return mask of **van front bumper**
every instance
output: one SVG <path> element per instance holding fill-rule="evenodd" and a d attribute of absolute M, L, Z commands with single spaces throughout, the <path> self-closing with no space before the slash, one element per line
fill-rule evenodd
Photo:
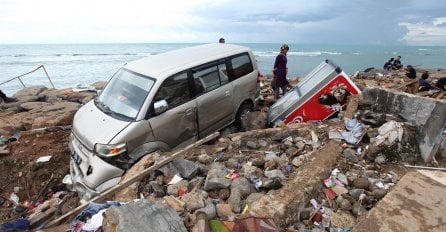
<path fill-rule="evenodd" d="M 73 135 L 70 138 L 69 147 L 71 154 L 70 169 L 70 173 L 72 185 L 72 189 L 78 192 L 79 196 L 84 200 L 88 200 L 97 195 L 118 184 L 125 170 L 116 167 L 106 162 L 93 153 L 89 152 Z"/>

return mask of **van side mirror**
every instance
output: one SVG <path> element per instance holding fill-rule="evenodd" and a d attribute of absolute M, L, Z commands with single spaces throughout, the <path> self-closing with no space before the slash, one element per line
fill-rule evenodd
<path fill-rule="evenodd" d="M 168 107 L 168 104 L 166 100 L 160 100 L 154 103 L 154 111 L 156 115 L 158 115 L 166 111 L 167 111 Z"/>

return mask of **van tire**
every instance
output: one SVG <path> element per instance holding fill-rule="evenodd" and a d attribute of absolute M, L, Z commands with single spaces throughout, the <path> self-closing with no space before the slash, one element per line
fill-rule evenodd
<path fill-rule="evenodd" d="M 240 129 L 244 129 L 242 127 L 242 120 L 245 115 L 249 112 L 252 112 L 253 110 L 253 105 L 247 102 L 246 102 L 241 105 L 236 114 L 236 117 L 234 123 L 235 126 Z"/>

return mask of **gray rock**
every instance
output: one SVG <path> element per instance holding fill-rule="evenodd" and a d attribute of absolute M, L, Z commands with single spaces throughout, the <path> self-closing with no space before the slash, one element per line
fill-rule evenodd
<path fill-rule="evenodd" d="M 304 150 L 306 145 L 304 141 L 302 140 L 298 141 L 295 143 L 295 144 L 298 150 L 300 151 Z"/>
<path fill-rule="evenodd" d="M 228 201 L 229 206 L 230 204 L 231 210 L 235 213 L 240 213 L 241 209 L 241 194 L 239 189 L 237 188 L 233 188 L 232 190 L 231 188 L 231 193 L 229 198 Z"/>
<path fill-rule="evenodd" d="M 383 198 L 387 193 L 387 190 L 383 189 L 374 189 L 372 193 L 375 198 L 379 200 Z"/>
<path fill-rule="evenodd" d="M 249 148 L 253 149 L 257 149 L 257 144 L 253 141 L 247 141 L 246 146 Z"/>
<path fill-rule="evenodd" d="M 198 191 L 193 192 L 187 193 L 181 197 L 181 199 L 184 203 L 185 201 L 185 206 L 188 211 L 194 211 L 201 208 L 205 207 L 205 203 L 203 197 L 203 195 Z"/>
<path fill-rule="evenodd" d="M 364 193 L 365 190 L 363 189 L 353 189 L 349 191 L 349 194 L 353 199 L 358 200 L 359 200 L 360 195 Z"/>
<path fill-rule="evenodd" d="M 355 202 L 352 207 L 352 211 L 353 215 L 357 217 L 365 214 L 367 211 L 363 205 L 359 204 L 359 202 Z"/>
<path fill-rule="evenodd" d="M 217 213 L 216 212 L 216 208 L 214 204 L 213 203 L 209 203 L 204 206 L 206 207 L 196 210 L 199 211 L 206 213 L 207 219 L 210 220 L 216 217 Z"/>
<path fill-rule="evenodd" d="M 343 156 L 350 160 L 351 161 L 355 163 L 359 162 L 359 161 L 356 155 L 356 151 L 350 148 L 345 148 L 343 152 Z"/>
<path fill-rule="evenodd" d="M 165 192 L 163 186 L 159 185 L 156 181 L 152 181 L 149 183 L 150 187 L 150 188 L 155 196 L 156 197 L 161 197 L 165 196 Z"/>
<path fill-rule="evenodd" d="M 155 202 L 149 202 L 146 200 L 140 200 L 142 201 L 132 202 L 119 206 L 120 207 L 113 206 L 107 209 L 104 214 L 103 225 L 103 230 L 114 232 L 120 231 L 131 232 L 157 231 L 164 232 L 177 231 L 186 232 L 187 230 L 182 219 L 174 209 L 163 204 Z"/>
<path fill-rule="evenodd" d="M 267 147 L 268 145 L 267 141 L 260 139 L 259 141 L 258 139 L 259 147 Z"/>
<path fill-rule="evenodd" d="M 238 190 L 240 193 L 241 197 L 246 198 L 252 191 L 252 186 L 253 186 L 249 181 L 249 180 L 244 177 L 240 177 L 233 181 L 231 185 L 231 191 L 236 190 Z"/>
<path fill-rule="evenodd" d="M 292 161 L 291 163 L 296 167 L 298 167 L 302 166 L 304 162 L 302 158 L 301 157 L 303 156 L 298 156 L 300 157 L 295 157 Z"/>
<path fill-rule="evenodd" d="M 375 163 L 382 164 L 386 162 L 386 157 L 384 155 L 380 155 L 376 157 L 374 161 Z"/>
<path fill-rule="evenodd" d="M 352 209 L 352 205 L 350 201 L 346 199 L 343 199 L 340 204 L 340 206 L 339 204 L 340 209 L 345 210 L 347 211 Z"/>
<path fill-rule="evenodd" d="M 232 170 L 236 169 L 239 163 L 237 159 L 232 157 L 230 158 L 226 161 L 225 166 L 229 169 L 234 169 Z"/>
<path fill-rule="evenodd" d="M 338 175 L 336 177 L 339 181 L 345 185 L 348 185 L 348 179 L 346 175 L 342 173 L 338 173 Z"/>
<path fill-rule="evenodd" d="M 201 154 L 198 156 L 198 160 L 200 163 L 207 164 L 205 165 L 212 163 L 213 160 L 212 157 L 211 157 L 207 154 Z"/>
<path fill-rule="evenodd" d="M 282 180 L 286 179 L 286 178 L 282 172 L 281 170 L 275 169 L 273 170 L 268 170 L 264 171 L 264 175 L 269 179 L 273 179 L 278 178 Z"/>
<path fill-rule="evenodd" d="M 200 165 L 194 162 L 181 158 L 177 158 L 165 165 L 159 169 L 158 170 L 162 172 L 165 176 L 173 176 L 177 174 L 178 174 L 182 177 L 187 179 L 191 179 L 193 178 L 199 173 L 201 169 Z"/>
<path fill-rule="evenodd" d="M 209 170 L 205 180 L 204 189 L 207 190 L 223 188 L 227 188 L 231 185 L 232 181 L 224 177 L 229 173 L 226 169 L 222 164 L 218 163 L 212 163 L 211 165 L 211 169 Z"/>

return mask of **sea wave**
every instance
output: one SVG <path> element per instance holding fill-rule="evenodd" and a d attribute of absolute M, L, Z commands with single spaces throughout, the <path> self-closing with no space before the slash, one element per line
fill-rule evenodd
<path fill-rule="evenodd" d="M 332 55 L 336 56 L 341 55 L 343 54 L 340 52 L 322 51 L 291 51 L 286 54 L 289 56 L 301 56 L 312 57 L 324 55 Z M 265 52 L 254 52 L 255 55 L 261 57 L 273 57 L 278 55 L 278 52 L 272 52 L 269 51 Z"/>

